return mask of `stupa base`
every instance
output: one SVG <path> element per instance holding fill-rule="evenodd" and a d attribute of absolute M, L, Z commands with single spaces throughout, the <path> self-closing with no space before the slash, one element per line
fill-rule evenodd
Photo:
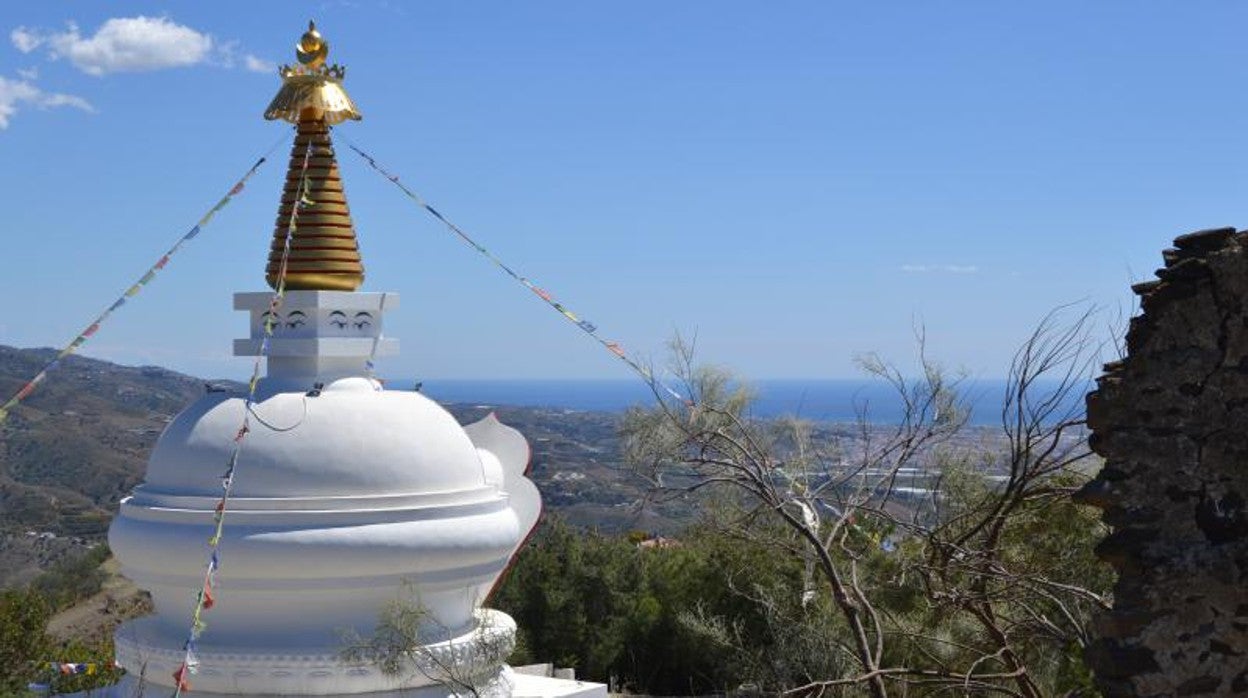
<path fill-rule="evenodd" d="M 491 609 L 478 609 L 474 628 L 446 640 L 427 644 L 407 653 L 398 673 L 386 674 L 378 666 L 344 661 L 339 650 L 293 653 L 257 648 L 219 652 L 206 645 L 197 649 L 195 672 L 188 677 L 193 694 L 205 698 L 220 696 L 349 696 L 435 698 L 476 692 L 480 696 L 512 696 L 512 673 L 503 662 L 514 647 L 516 625 L 508 615 Z M 127 677 L 104 695 L 121 697 L 168 696 L 173 688 L 173 674 L 183 663 L 186 651 L 136 639 L 144 633 L 127 631 L 124 625 L 115 638 L 118 663 L 127 670 Z M 142 625 L 144 619 L 131 622 Z"/>
<path fill-rule="evenodd" d="M 483 687 L 480 696 L 509 696 L 513 698 L 608 698 L 607 686 L 603 684 L 512 673 L 508 667 L 503 667 L 493 682 Z M 68 696 L 66 698 L 166 698 L 170 695 L 168 687 L 147 685 L 143 687 L 135 676 L 127 675 L 121 682 L 107 688 Z M 459 698 L 472 694 L 464 690 L 456 691 L 445 684 L 420 688 L 355 694 L 331 694 L 326 698 Z M 196 690 L 188 698 L 238 698 L 238 694 L 209 693 Z"/>

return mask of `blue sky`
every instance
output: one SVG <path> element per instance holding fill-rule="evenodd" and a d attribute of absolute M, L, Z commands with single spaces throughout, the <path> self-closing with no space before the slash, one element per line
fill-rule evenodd
<path fill-rule="evenodd" d="M 1248 5 L 1233 2 L 815 3 L 358 2 L 32 3 L 6 7 L 0 34 L 0 195 L 3 207 L 0 344 L 61 347 L 198 219 L 285 127 L 260 118 L 309 16 L 317 20 L 366 119 L 338 128 L 500 256 L 637 355 L 659 358 L 674 332 L 697 333 L 701 358 L 755 378 L 854 377 L 854 355 L 876 350 L 905 364 L 913 354 L 915 323 L 925 325 L 931 355 L 986 379 L 1003 374 L 1013 349 L 1045 310 L 1078 299 L 1131 313 L 1130 282 L 1148 277 L 1173 236 L 1201 228 L 1241 224 L 1248 195 L 1245 93 Z M 386 322 L 404 350 L 381 367 L 391 376 L 438 378 L 629 377 L 619 362 L 416 209 L 340 144 L 340 159 L 367 267 L 365 290 L 398 291 L 404 303 Z M 282 151 L 237 199 L 84 349 L 86 354 L 128 363 L 154 363 L 205 376 L 242 376 L 249 364 L 228 354 L 247 323 L 231 306 L 231 292 L 259 289 L 286 158 Z"/>

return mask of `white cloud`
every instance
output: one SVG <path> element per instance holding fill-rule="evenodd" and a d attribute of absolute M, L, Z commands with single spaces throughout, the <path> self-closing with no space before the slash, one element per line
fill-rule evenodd
<path fill-rule="evenodd" d="M 33 67 L 26 69 L 18 69 L 17 73 L 20 78 L 26 81 L 33 81 L 38 79 L 38 69 Z"/>
<path fill-rule="evenodd" d="M 94 108 L 84 98 L 66 94 L 44 92 L 28 80 L 13 80 L 0 76 L 0 130 L 6 129 L 10 121 L 22 106 L 31 106 L 42 109 L 69 106 L 88 112 L 94 112 Z"/>
<path fill-rule="evenodd" d="M 244 64 L 246 69 L 253 72 L 262 73 L 270 73 L 276 71 L 276 66 L 273 62 L 266 61 L 248 53 L 244 58 Z"/>
<path fill-rule="evenodd" d="M 927 273 L 931 272 L 940 273 L 963 274 L 971 274 L 978 273 L 980 267 L 972 265 L 955 265 L 951 264 L 937 265 L 927 265 L 905 264 L 900 267 L 900 271 L 911 273 Z"/>
<path fill-rule="evenodd" d="M 129 18 L 109 18 L 91 37 L 82 37 L 77 26 L 71 23 L 67 31 L 48 35 L 46 42 L 54 58 L 65 57 L 83 72 L 97 76 L 109 73 L 147 71 L 194 65 L 208 60 L 213 44 L 212 37 L 165 18 L 153 18 L 140 16 Z"/>
<path fill-rule="evenodd" d="M 43 36 L 37 32 L 28 28 L 19 26 L 11 31 L 10 38 L 14 46 L 22 53 L 30 53 L 41 45 L 45 40 Z"/>
<path fill-rule="evenodd" d="M 136 16 L 109 18 L 91 35 L 85 36 L 76 24 L 70 22 L 64 31 L 50 32 L 36 28 L 18 27 L 10 32 L 10 40 L 19 51 L 27 53 L 43 48 L 52 60 L 65 58 L 81 71 L 96 76 L 124 72 L 140 72 L 200 65 L 211 65 L 227 68 L 241 67 L 254 72 L 272 72 L 275 65 L 251 54 L 241 54 L 237 41 L 220 41 L 209 34 L 175 22 L 167 17 Z"/>

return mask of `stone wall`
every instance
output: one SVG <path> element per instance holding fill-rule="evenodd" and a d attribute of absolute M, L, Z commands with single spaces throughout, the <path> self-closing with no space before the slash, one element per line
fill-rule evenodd
<path fill-rule="evenodd" d="M 1106 696 L 1194 696 L 1248 694 L 1248 233 L 1226 228 L 1182 235 L 1163 254 L 1166 266 L 1156 272 L 1158 279 L 1133 286 L 1144 311 L 1130 322 L 1126 359 L 1109 364 L 1087 401 L 1092 448 L 1106 460 L 1102 472 L 1077 497 L 1102 509 L 1104 519 L 1114 530 L 1096 550 L 1118 573 L 1113 610 L 1099 617 L 1094 631 L 1098 638 L 1087 653 Z"/>

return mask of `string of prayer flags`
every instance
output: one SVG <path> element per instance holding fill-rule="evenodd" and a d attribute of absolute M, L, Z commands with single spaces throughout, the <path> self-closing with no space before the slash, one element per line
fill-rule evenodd
<path fill-rule="evenodd" d="M 237 182 L 190 231 L 185 234 L 150 267 L 115 301 L 110 305 L 67 345 L 58 354 L 55 358 L 0 407 L 0 424 L 4 423 L 10 411 L 33 392 L 34 388 L 46 378 L 48 372 L 54 369 L 64 357 L 74 353 L 92 337 L 112 314 L 126 303 L 127 299 L 135 296 L 154 279 L 159 271 L 163 270 L 173 256 L 190 240 L 196 236 L 216 212 L 222 209 L 243 189 L 245 182 L 251 178 L 266 160 L 269 154 L 282 142 L 284 137 L 255 162 Z"/>
<path fill-rule="evenodd" d="M 64 675 L 93 675 L 100 673 L 116 670 L 118 667 L 115 662 L 110 661 L 108 662 L 72 663 L 64 662 L 48 662 L 46 666 L 47 670 L 53 673 Z"/>
<path fill-rule="evenodd" d="M 308 168 L 313 145 L 310 141 L 305 150 L 301 172 L 299 204 L 291 208 L 277 279 L 276 289 L 270 301 L 260 353 L 255 358 L 244 404 L 242 422 L 233 440 L 233 444 L 225 472 L 221 477 L 222 492 L 213 510 L 214 531 L 208 541 L 209 553 L 201 586 L 196 595 L 190 630 L 185 643 L 183 660 L 173 675 L 175 684 L 172 698 L 176 698 L 191 690 L 190 676 L 197 673 L 200 664 L 196 652 L 196 642 L 207 627 L 202 618 L 203 613 L 214 608 L 217 602 L 214 590 L 220 559 L 220 546 L 223 538 L 225 519 L 233 487 L 236 467 L 245 438 L 250 431 L 250 419 L 255 401 L 263 361 L 266 357 L 274 326 L 272 320 L 283 301 L 286 291 L 286 280 L 292 240 L 300 211 L 308 205 Z M 242 191 L 243 180 L 231 192 Z"/>
<path fill-rule="evenodd" d="M 519 274 L 433 207 L 418 194 L 401 182 L 399 177 L 386 170 L 372 157 L 345 138 L 339 137 L 364 160 L 372 169 L 395 185 L 412 201 L 443 224 L 453 233 L 504 272 L 518 282 L 617 357 L 645 381 L 652 390 L 668 394 L 688 406 L 692 405 L 691 401 L 661 381 L 655 378 L 651 371 L 635 360 L 616 342 L 607 340 L 598 335 L 598 326 L 578 316 L 559 302 L 546 290 L 536 285 L 526 277 Z"/>

